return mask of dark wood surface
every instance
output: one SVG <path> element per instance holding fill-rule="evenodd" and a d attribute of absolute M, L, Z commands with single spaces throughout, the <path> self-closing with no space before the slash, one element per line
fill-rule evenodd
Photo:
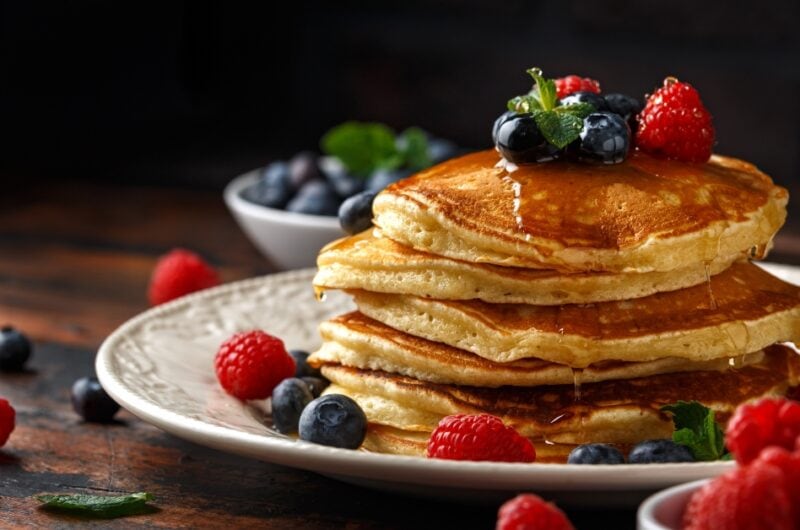
<path fill-rule="evenodd" d="M 122 410 L 115 425 L 85 424 L 71 410 L 68 390 L 75 379 L 92 373 L 94 353 L 104 337 L 124 321 L 147 308 L 145 294 L 148 277 L 157 257 L 174 246 L 182 246 L 203 253 L 228 282 L 272 271 L 271 267 L 240 233 L 217 193 L 142 187 L 114 188 L 95 183 L 42 183 L 19 192 L 0 196 L 0 324 L 11 324 L 28 334 L 36 344 L 28 372 L 0 375 L 0 395 L 9 399 L 18 412 L 17 428 L 0 454 L 0 528 L 69 528 L 75 526 L 122 528 L 415 528 L 493 528 L 498 503 L 447 503 L 413 498 L 350 486 L 310 473 L 230 455 L 189 443 L 160 431 Z M 89 521 L 41 512 L 32 496 L 39 493 L 108 493 L 148 491 L 156 495 L 156 513 L 108 521 Z M 634 510 L 568 511 L 577 528 L 634 528 Z M 800 264 L 800 242 L 789 234 L 778 240 L 778 258 Z"/>

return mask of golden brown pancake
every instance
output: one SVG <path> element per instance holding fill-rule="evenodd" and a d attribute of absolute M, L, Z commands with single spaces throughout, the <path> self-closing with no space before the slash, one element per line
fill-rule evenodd
<path fill-rule="evenodd" d="M 497 166 L 500 156 L 492 150 L 470 154 L 438 165 L 392 185 L 377 196 L 373 206 L 376 224 L 388 238 L 424 251 L 470 262 L 494 263 L 498 265 L 578 271 L 640 272 L 670 271 L 755 249 L 755 254 L 763 255 L 786 216 L 787 190 L 774 185 L 769 177 L 747 162 L 715 155 L 706 164 L 692 164 L 655 158 L 635 150 L 622 164 L 596 165 L 563 161 L 524 165 L 512 172 Z"/>
<path fill-rule="evenodd" d="M 624 273 L 592 272 L 565 274 L 554 270 L 507 267 L 483 263 L 472 263 L 427 253 L 400 244 L 388 238 L 375 235 L 376 230 L 369 230 L 361 234 L 332 242 L 322 249 L 317 259 L 318 271 L 314 279 L 314 286 L 319 290 L 332 289 L 360 289 L 376 292 L 406 294 L 439 299 L 479 299 L 493 303 L 525 303 L 537 305 L 555 305 L 571 303 L 584 303 L 637 298 L 660 292 L 676 290 L 704 282 L 708 275 L 718 274 L 727 268 L 739 255 L 722 257 L 708 264 L 696 263 L 670 272 Z"/>
<path fill-rule="evenodd" d="M 316 368 L 326 364 L 339 364 L 351 367 L 395 373 L 428 382 L 486 387 L 513 386 L 530 386 L 572 384 L 577 378 L 584 383 L 639 377 L 671 372 L 709 370 L 726 371 L 732 364 L 739 367 L 762 361 L 763 355 L 761 351 L 735 358 L 723 358 L 697 362 L 678 358 L 667 358 L 644 362 L 603 361 L 593 364 L 579 372 L 567 366 L 537 359 L 522 359 L 506 363 L 497 363 L 463 350 L 403 333 L 356 312 L 352 312 L 322 323 L 320 331 L 324 342 L 320 349 L 309 357 L 308 363 Z"/>
<path fill-rule="evenodd" d="M 524 436 L 537 440 L 571 444 L 594 442 L 629 444 L 652 438 L 670 437 L 673 427 L 671 421 L 659 410 L 661 406 L 681 400 L 700 402 L 716 411 L 718 420 L 724 423 L 739 404 L 763 396 L 779 396 L 800 383 L 800 356 L 790 348 L 776 344 L 766 349 L 764 359 L 759 363 L 725 372 L 690 372 L 656 375 L 642 378 L 608 381 L 581 385 L 578 396 L 573 385 L 519 388 L 515 387 L 485 388 L 429 383 L 395 374 L 330 365 L 323 366 L 322 372 L 335 386 L 326 391 L 349 394 L 358 402 L 366 395 L 374 402 L 365 408 L 369 422 L 403 430 L 430 431 L 437 425 L 437 418 L 460 413 L 487 413 L 497 416 Z M 414 425 L 403 425 L 404 417 Z"/>
<path fill-rule="evenodd" d="M 704 360 L 750 353 L 777 342 L 800 342 L 800 288 L 782 281 L 751 263 L 738 262 L 722 273 L 711 278 L 709 286 L 705 284 L 633 300 L 582 305 L 538 306 L 519 304 L 490 304 L 480 301 L 453 301 L 433 300 L 412 296 L 352 291 L 359 310 L 368 316 L 401 331 L 466 350 L 496 362 L 503 362 L 532 357 L 575 367 L 585 367 L 602 360 L 645 361 L 668 357 Z"/>

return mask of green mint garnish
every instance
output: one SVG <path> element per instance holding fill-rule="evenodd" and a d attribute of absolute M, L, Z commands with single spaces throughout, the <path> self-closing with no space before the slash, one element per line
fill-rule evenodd
<path fill-rule="evenodd" d="M 560 149 L 566 146 L 578 138 L 583 126 L 583 119 L 596 110 L 590 103 L 577 103 L 561 106 L 557 97 L 557 90 L 554 80 L 544 78 L 539 68 L 531 68 L 526 71 L 535 81 L 534 87 L 528 94 L 517 96 L 508 101 L 507 108 L 515 112 L 523 114 L 532 114 L 541 133 L 548 142 Z"/>
<path fill-rule="evenodd" d="M 146 504 L 155 497 L 149 493 L 141 492 L 119 496 L 99 496 L 79 494 L 67 495 L 40 495 L 35 498 L 43 503 L 42 507 L 49 510 L 67 512 L 74 514 L 100 518 L 113 518 L 150 512 L 153 508 Z"/>
<path fill-rule="evenodd" d="M 671 413 L 675 429 L 673 436 L 673 441 L 678 444 L 683 445 L 689 448 L 696 460 L 701 461 L 710 461 L 730 458 L 730 454 L 726 451 L 724 443 L 724 434 L 720 426 L 715 420 L 715 415 L 714 411 L 695 401 L 689 402 L 679 401 L 674 404 L 661 407 L 661 411 Z"/>
<path fill-rule="evenodd" d="M 431 165 L 426 134 L 420 129 L 411 127 L 398 136 L 391 128 L 379 123 L 367 123 L 350 121 L 335 127 L 326 133 L 321 140 L 321 148 L 326 154 L 338 158 L 351 174 L 365 178 L 378 169 L 395 169 L 401 167 L 407 167 L 414 170 L 420 170 Z"/>

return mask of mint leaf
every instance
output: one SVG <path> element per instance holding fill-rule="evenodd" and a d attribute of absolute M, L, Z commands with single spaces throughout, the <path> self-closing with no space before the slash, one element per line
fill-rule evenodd
<path fill-rule="evenodd" d="M 559 106 L 552 110 L 561 113 L 565 113 L 573 115 L 581 119 L 585 118 L 596 110 L 594 106 L 588 103 L 576 103 L 565 106 Z"/>
<path fill-rule="evenodd" d="M 405 130 L 398 138 L 396 143 L 399 151 L 408 167 L 413 170 L 420 170 L 431 166 L 431 158 L 429 152 L 428 141 L 427 136 L 423 130 L 416 127 L 412 127 Z"/>
<path fill-rule="evenodd" d="M 146 513 L 153 509 L 145 504 L 154 498 L 150 493 L 141 492 L 127 495 L 115 496 L 98 496 L 81 494 L 67 495 L 40 495 L 35 498 L 43 503 L 43 508 L 47 509 L 100 518 L 111 518 Z"/>
<path fill-rule="evenodd" d="M 538 99 L 531 93 L 525 95 L 517 96 L 508 101 L 507 106 L 508 110 L 523 114 L 531 113 L 542 109 Z"/>
<path fill-rule="evenodd" d="M 378 168 L 392 169 L 399 167 L 403 162 L 403 157 L 397 150 L 394 132 L 387 126 L 377 123 L 345 122 L 327 132 L 321 139 L 322 151 L 331 156 L 338 158 L 351 173 L 357 176 L 365 177 Z"/>
<path fill-rule="evenodd" d="M 534 116 L 537 125 L 545 139 L 550 143 L 560 149 L 563 148 L 579 137 L 583 124 L 583 120 L 571 114 L 552 111 L 542 111 Z"/>
<path fill-rule="evenodd" d="M 532 76 L 535 82 L 535 86 L 532 94 L 538 101 L 542 109 L 546 111 L 551 110 L 555 107 L 557 100 L 557 91 L 555 81 L 551 79 L 544 79 L 540 68 L 530 68 L 526 72 Z"/>
<path fill-rule="evenodd" d="M 728 454 L 724 446 L 724 433 L 715 419 L 714 411 L 695 401 L 689 402 L 679 401 L 674 404 L 661 407 L 661 411 L 671 413 L 675 429 L 672 440 L 676 443 L 687 446 L 697 461 L 708 461 L 724 459 Z"/>

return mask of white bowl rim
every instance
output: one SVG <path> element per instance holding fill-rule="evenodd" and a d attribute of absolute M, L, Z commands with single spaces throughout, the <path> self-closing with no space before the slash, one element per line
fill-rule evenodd
<path fill-rule="evenodd" d="M 656 511 L 664 502 L 673 497 L 698 489 L 708 482 L 714 479 L 706 478 L 678 485 L 663 490 L 650 496 L 642 502 L 637 511 L 637 528 L 642 529 L 658 529 L 671 530 L 663 525 L 656 517 Z"/>
<path fill-rule="evenodd" d="M 250 202 L 240 196 L 240 192 L 245 188 L 255 183 L 258 179 L 259 170 L 255 169 L 236 177 L 227 184 L 223 192 L 224 200 L 230 209 L 261 220 L 276 223 L 306 227 L 322 228 L 341 231 L 338 218 L 334 216 L 324 216 L 305 214 L 270 208 Z"/>

